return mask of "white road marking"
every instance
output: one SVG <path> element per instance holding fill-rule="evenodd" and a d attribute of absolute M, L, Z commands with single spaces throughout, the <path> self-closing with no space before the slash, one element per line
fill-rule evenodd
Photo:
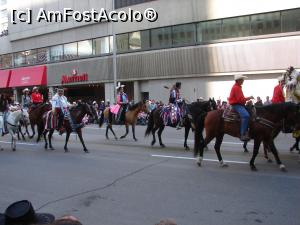
<path fill-rule="evenodd" d="M 151 155 L 152 157 L 165 158 L 181 159 L 193 160 L 197 160 L 195 158 L 187 157 L 172 156 L 164 155 Z M 225 160 L 227 161 L 223 161 L 228 163 L 243 164 L 249 164 L 249 162 L 239 161 Z M 205 159 L 205 158 L 202 160 L 206 161 L 215 162 L 219 162 L 218 160 L 212 159 Z"/>
<path fill-rule="evenodd" d="M 33 144 L 21 142 L 18 142 L 15 144 L 19 145 L 23 145 L 34 146 L 38 146 L 38 144 Z M 5 141 L 0 141 L 0 143 L 11 144 L 11 142 Z"/>

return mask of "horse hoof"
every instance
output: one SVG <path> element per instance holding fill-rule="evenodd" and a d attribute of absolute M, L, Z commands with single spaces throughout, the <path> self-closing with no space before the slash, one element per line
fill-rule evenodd
<path fill-rule="evenodd" d="M 115 136 L 115 140 L 118 140 L 118 137 Z"/>
<path fill-rule="evenodd" d="M 125 137 L 126 136 L 121 136 L 120 139 L 124 139 Z"/>
<path fill-rule="evenodd" d="M 197 163 L 198 167 L 201 167 L 202 166 L 201 162 L 198 161 Z"/>
<path fill-rule="evenodd" d="M 152 147 L 155 143 L 155 141 L 152 141 L 151 144 Z"/>
<path fill-rule="evenodd" d="M 86 153 L 91 153 L 86 149 L 83 151 Z"/>
<path fill-rule="evenodd" d="M 162 149 L 163 148 L 167 147 L 163 144 L 160 145 Z"/>
<path fill-rule="evenodd" d="M 244 153 L 249 153 L 249 150 L 245 148 L 244 151 Z"/>
<path fill-rule="evenodd" d="M 256 166 L 254 165 L 250 165 L 252 171 L 256 172 L 257 170 Z"/>
<path fill-rule="evenodd" d="M 267 159 L 268 164 L 269 163 L 273 163 L 272 159 Z"/>
<path fill-rule="evenodd" d="M 185 150 L 188 151 L 190 150 L 189 146 L 185 146 Z"/>
<path fill-rule="evenodd" d="M 286 168 L 282 163 L 279 167 L 282 172 L 287 172 Z"/>
<path fill-rule="evenodd" d="M 221 162 L 220 166 L 221 168 L 225 168 L 229 167 L 228 164 L 227 164 L 223 162 Z"/>
<path fill-rule="evenodd" d="M 209 148 L 208 147 L 204 147 L 204 151 L 209 151 Z"/>
<path fill-rule="evenodd" d="M 134 138 L 135 141 L 138 141 L 138 139 Z"/>
<path fill-rule="evenodd" d="M 294 147 L 290 148 L 290 152 L 291 152 L 295 149 L 293 148 Z"/>
<path fill-rule="evenodd" d="M 50 146 L 50 150 L 55 150 L 55 148 L 51 147 Z"/>
<path fill-rule="evenodd" d="M 109 140 L 109 138 L 110 137 L 106 136 L 106 139 Z"/>
<path fill-rule="evenodd" d="M 16 148 L 13 148 L 12 151 L 16 151 Z"/>
<path fill-rule="evenodd" d="M 0 147 L 0 151 L 3 151 L 5 149 L 1 148 Z"/>

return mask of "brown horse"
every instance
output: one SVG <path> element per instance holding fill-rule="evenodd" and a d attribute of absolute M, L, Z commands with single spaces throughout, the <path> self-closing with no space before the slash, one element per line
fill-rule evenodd
<path fill-rule="evenodd" d="M 71 117 L 73 120 L 74 124 L 81 124 L 83 119 L 86 114 L 90 116 L 94 119 L 95 119 L 97 118 L 97 114 L 94 108 L 91 106 L 85 103 L 80 103 L 75 107 L 70 109 L 70 113 Z M 70 135 L 73 131 L 71 126 L 68 120 L 65 120 L 63 125 L 66 131 L 66 136 L 64 148 L 65 152 L 69 151 L 67 147 Z M 54 128 L 47 130 L 46 128 L 43 133 L 45 142 L 45 149 L 48 149 L 48 144 L 46 135 L 49 131 L 48 138 L 49 142 L 49 146 L 51 150 L 54 150 L 51 139 L 54 132 Z M 85 145 L 82 135 L 82 127 L 76 128 L 76 132 L 82 144 L 84 149 L 83 149 L 85 153 L 89 152 Z M 46 124 L 47 112 L 43 114 L 43 123 Z"/>
<path fill-rule="evenodd" d="M 275 104 L 259 107 L 256 108 L 256 116 L 254 116 L 254 120 L 250 118 L 249 125 L 251 138 L 254 139 L 254 146 L 253 155 L 250 161 L 250 168 L 255 172 L 257 169 L 254 163 L 256 157 L 258 153 L 261 142 L 266 143 L 272 152 L 280 169 L 285 171 L 285 167 L 280 160 L 278 153 L 273 141 L 274 134 L 273 132 L 279 129 L 282 125 L 283 119 L 291 128 L 300 123 L 299 122 L 299 105 L 291 103 L 283 103 L 279 104 Z M 204 126 L 200 128 L 200 132 L 197 138 L 200 139 L 198 146 L 195 146 L 194 153 L 195 157 L 199 156 L 196 163 L 201 166 L 203 158 L 203 149 L 212 139 L 216 138 L 215 146 L 214 147 L 221 166 L 228 166 L 223 161 L 220 151 L 220 147 L 225 133 L 235 137 L 240 137 L 240 122 L 227 122 L 222 118 L 223 110 L 216 110 L 208 113 L 205 119 Z M 203 130 L 205 126 L 206 136 L 204 142 L 203 139 L 201 129 Z"/>
<path fill-rule="evenodd" d="M 133 138 L 136 142 L 137 140 L 135 136 L 135 127 L 137 120 L 138 114 L 142 111 L 147 112 L 147 105 L 144 100 L 131 106 L 129 106 L 128 110 L 125 114 L 125 122 L 126 132 L 123 136 L 119 137 L 122 139 L 126 137 L 128 135 L 129 131 L 129 125 L 133 126 L 132 127 Z M 110 129 L 114 136 L 116 140 L 118 139 L 115 133 L 112 128 L 113 120 L 113 115 L 109 107 L 106 107 L 99 120 L 99 127 L 101 127 L 105 119 L 107 121 L 106 134 L 106 138 L 109 139 L 108 134 L 108 130 Z"/>
<path fill-rule="evenodd" d="M 35 133 L 35 125 L 37 125 L 37 129 L 38 133 L 37 142 L 39 142 L 44 129 L 43 116 L 44 113 L 49 111 L 50 109 L 51 111 L 51 104 L 47 102 L 39 105 L 38 105 L 34 108 L 31 107 L 29 110 L 29 115 L 30 123 L 32 131 L 32 135 L 28 138 L 32 139 L 34 137 Z"/>

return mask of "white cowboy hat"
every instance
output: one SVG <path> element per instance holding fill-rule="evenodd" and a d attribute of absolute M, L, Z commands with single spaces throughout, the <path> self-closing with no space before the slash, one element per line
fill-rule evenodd
<path fill-rule="evenodd" d="M 110 102 L 110 99 L 105 100 L 108 102 Z"/>
<path fill-rule="evenodd" d="M 121 83 L 119 81 L 116 88 L 118 90 L 120 88 L 126 87 L 124 86 L 126 85 L 121 85 Z"/>
<path fill-rule="evenodd" d="M 37 89 L 39 89 L 36 85 L 34 88 L 33 86 L 33 91 Z"/>
<path fill-rule="evenodd" d="M 62 88 L 57 88 L 57 92 L 64 92 L 64 89 Z"/>
<path fill-rule="evenodd" d="M 27 91 L 29 92 L 30 90 L 27 88 L 26 87 L 23 91 L 23 93 Z"/>
<path fill-rule="evenodd" d="M 248 77 L 241 74 L 236 74 L 235 76 L 234 74 L 234 78 L 235 82 L 237 80 L 243 80 L 248 78 Z"/>
<path fill-rule="evenodd" d="M 284 81 L 284 77 L 282 76 L 280 76 L 277 78 L 278 82 Z"/>
<path fill-rule="evenodd" d="M 92 104 L 96 104 L 98 102 L 94 101 L 93 102 Z"/>

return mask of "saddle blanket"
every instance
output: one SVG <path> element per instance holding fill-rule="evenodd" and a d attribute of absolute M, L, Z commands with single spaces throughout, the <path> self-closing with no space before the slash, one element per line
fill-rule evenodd
<path fill-rule="evenodd" d="M 58 123 L 58 119 L 57 116 L 53 115 L 53 112 L 52 111 L 48 111 L 46 115 L 45 131 L 46 130 L 56 129 Z"/>
<path fill-rule="evenodd" d="M 169 105 L 165 105 L 161 107 L 161 111 L 160 115 L 163 120 L 165 126 L 167 126 L 176 127 L 180 120 L 181 116 L 181 111 L 179 107 L 175 105 L 171 104 Z"/>

